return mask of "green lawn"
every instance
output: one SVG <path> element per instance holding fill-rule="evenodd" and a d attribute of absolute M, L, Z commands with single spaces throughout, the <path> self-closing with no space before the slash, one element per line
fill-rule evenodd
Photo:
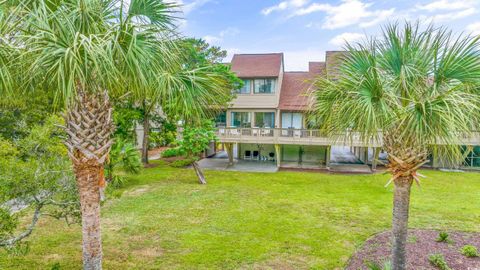
<path fill-rule="evenodd" d="M 109 200 L 102 209 L 102 219 L 105 269 L 341 269 L 356 248 L 372 234 L 388 229 L 391 223 L 392 187 L 384 188 L 389 175 L 334 175 L 319 173 L 281 172 L 274 174 L 206 171 L 209 184 L 205 186 L 198 185 L 192 170 L 171 168 L 163 166 L 145 170 L 141 175 L 133 176 L 120 198 Z M 421 189 L 414 187 L 411 209 L 410 227 L 431 228 L 446 230 L 480 231 L 480 173 L 448 173 L 433 171 L 423 171 L 429 177 L 424 180 Z M 0 251 L 0 269 L 49 269 L 58 262 L 62 269 L 81 269 L 81 231 L 78 225 L 68 227 L 63 222 L 45 218 L 30 239 L 30 251 L 26 256 L 14 257 Z"/>

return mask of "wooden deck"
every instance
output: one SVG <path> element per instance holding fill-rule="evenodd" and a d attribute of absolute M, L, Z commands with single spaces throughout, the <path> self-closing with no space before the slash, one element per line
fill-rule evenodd
<path fill-rule="evenodd" d="M 358 147 L 381 147 L 383 144 L 381 137 L 381 133 L 379 133 L 378 139 L 373 139 L 367 142 L 357 133 L 351 132 L 347 132 L 333 136 L 328 137 L 319 130 L 307 129 L 291 129 L 269 128 L 217 128 L 216 133 L 220 143 L 242 143 L 265 144 L 282 144 L 305 145 L 317 145 L 321 146 L 340 145 Z M 471 136 L 465 136 L 459 135 L 460 140 L 459 145 L 480 145 L 480 132 L 476 132 Z M 437 144 L 443 144 L 441 142 Z"/>

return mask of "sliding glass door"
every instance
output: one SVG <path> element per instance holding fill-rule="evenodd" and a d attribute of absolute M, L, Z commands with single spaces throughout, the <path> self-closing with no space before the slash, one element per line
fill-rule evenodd
<path fill-rule="evenodd" d="M 273 112 L 256 112 L 255 115 L 255 127 L 266 128 L 274 128 L 275 126 L 275 113 Z"/>
<path fill-rule="evenodd" d="M 303 117 L 302 113 L 295 113 L 287 112 L 283 112 L 282 115 L 282 128 L 286 129 L 287 128 L 302 129 L 303 125 Z"/>
<path fill-rule="evenodd" d="M 249 112 L 231 112 L 231 123 L 230 123 L 232 127 L 243 128 L 250 128 L 251 126 L 251 113 Z"/>

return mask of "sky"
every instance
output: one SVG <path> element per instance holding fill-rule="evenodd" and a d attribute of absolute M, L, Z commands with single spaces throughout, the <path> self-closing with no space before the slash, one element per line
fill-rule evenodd
<path fill-rule="evenodd" d="M 425 24 L 432 22 L 437 26 L 445 26 L 457 33 L 467 33 L 480 34 L 480 0 L 425 0 L 419 1 L 401 0 L 262 0 L 175 0 L 182 5 L 183 14 L 179 24 L 183 35 L 201 38 L 228 51 L 228 55 L 225 61 L 229 62 L 234 53 L 256 53 L 283 52 L 285 56 L 285 70 L 290 71 L 308 70 L 308 61 L 322 61 L 325 57 L 325 51 L 342 49 L 345 41 L 353 42 L 361 40 L 368 36 L 380 35 L 382 25 L 396 21 L 402 22 L 406 20 L 412 21 L 419 20 Z"/>

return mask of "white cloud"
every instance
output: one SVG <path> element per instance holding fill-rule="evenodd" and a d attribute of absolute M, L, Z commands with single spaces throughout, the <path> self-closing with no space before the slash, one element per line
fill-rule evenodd
<path fill-rule="evenodd" d="M 283 1 L 276 5 L 265 8 L 261 11 L 262 14 L 267 15 L 271 14 L 272 12 L 285 10 L 291 8 L 298 8 L 303 6 L 309 2 L 309 0 L 286 0 L 288 1 Z"/>
<path fill-rule="evenodd" d="M 422 5 L 418 4 L 417 3 L 416 8 L 420 10 L 425 10 L 429 12 L 441 11 L 450 10 L 454 10 L 467 9 L 471 8 L 475 6 L 475 1 L 469 0 L 438 0 Z"/>
<path fill-rule="evenodd" d="M 424 21 L 441 22 L 455 20 L 467 17 L 477 13 L 478 0 L 437 0 L 423 5 L 417 5 L 413 12 L 426 12 L 431 14 L 422 14 L 418 17 Z"/>
<path fill-rule="evenodd" d="M 186 3 L 182 0 L 175 0 L 174 2 L 179 5 L 185 16 L 186 15 L 187 15 L 196 9 L 197 9 L 206 4 L 212 1 L 213 0 L 194 0 L 188 3 Z"/>
<path fill-rule="evenodd" d="M 476 8 L 472 7 L 473 8 L 470 8 L 454 12 L 438 14 L 433 15 L 429 16 L 420 16 L 420 17 L 423 21 L 442 22 L 455 20 L 467 17 L 477 13 L 477 12 Z"/>
<path fill-rule="evenodd" d="M 365 36 L 364 34 L 358 33 L 353 33 L 347 32 L 336 36 L 329 41 L 330 44 L 340 47 L 346 44 L 346 42 L 353 43 L 351 42 L 356 42 L 362 40 Z"/>
<path fill-rule="evenodd" d="M 480 35 L 480 21 L 476 21 L 478 22 L 475 22 L 471 24 L 466 27 L 466 31 L 473 34 L 474 35 Z"/>
<path fill-rule="evenodd" d="M 330 29 L 335 29 L 358 24 L 362 27 L 369 27 L 378 24 L 394 14 L 395 8 L 371 10 L 372 3 L 366 3 L 361 0 L 341 0 L 341 3 L 337 5 L 315 2 L 308 4 L 308 1 L 301 0 L 291 1 L 281 1 L 278 5 L 267 8 L 261 11 L 265 16 L 275 11 L 288 11 L 289 13 L 288 18 L 298 16 L 302 16 L 317 12 L 322 12 L 326 13 L 325 21 L 322 23 L 321 28 Z M 309 24 L 307 27 L 315 26 L 317 24 Z"/>
<path fill-rule="evenodd" d="M 202 38 L 207 42 L 207 43 L 215 45 L 219 45 L 219 43 L 221 43 L 225 37 L 230 37 L 235 36 L 240 32 L 237 28 L 231 27 L 229 27 L 219 32 L 218 35 L 207 35 Z"/>
<path fill-rule="evenodd" d="M 394 13 L 395 9 L 393 8 L 386 10 L 372 10 L 368 9 L 373 5 L 370 3 L 364 3 L 359 0 L 342 0 L 341 4 L 334 6 L 327 4 L 314 3 L 304 8 L 301 8 L 292 14 L 292 16 L 300 16 L 316 12 L 324 12 L 327 14 L 325 21 L 322 25 L 322 28 L 329 29 L 336 29 L 352 25 L 358 24 L 362 27 L 369 27 L 382 22 Z"/>

